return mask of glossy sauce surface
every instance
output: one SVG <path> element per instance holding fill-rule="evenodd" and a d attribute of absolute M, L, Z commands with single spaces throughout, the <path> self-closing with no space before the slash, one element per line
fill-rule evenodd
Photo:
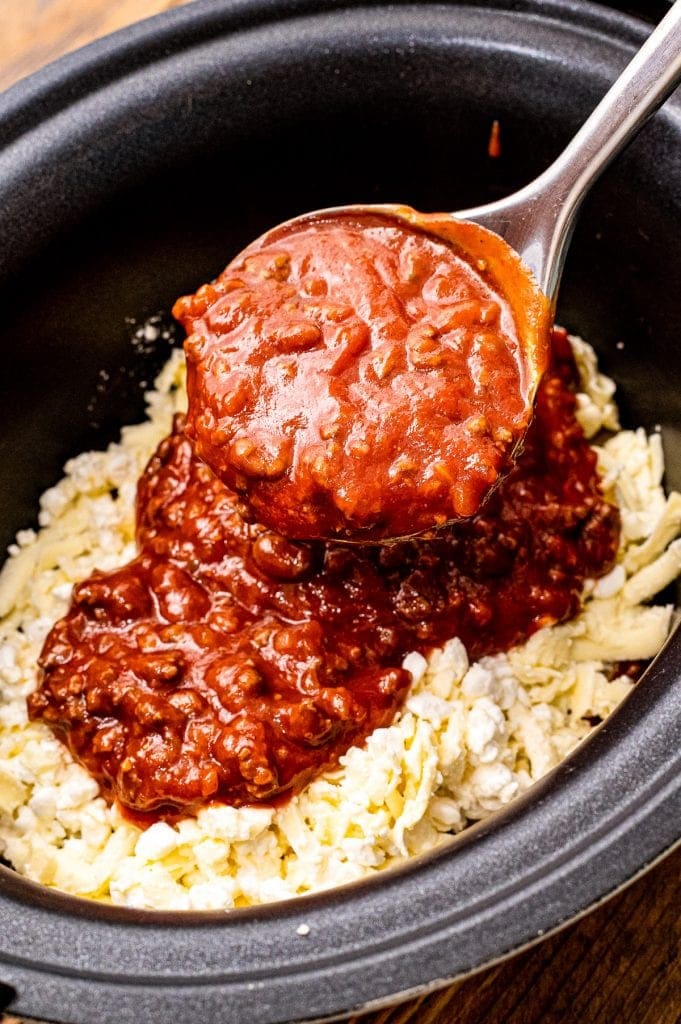
<path fill-rule="evenodd" d="M 471 253 L 463 243 L 476 227 L 450 222 L 444 229 L 436 215 L 419 215 L 428 229 L 388 216 L 342 212 L 285 224 L 246 248 L 213 283 L 178 301 L 173 311 L 187 331 L 189 413 L 186 427 L 199 455 L 227 485 L 243 494 L 254 518 L 290 538 L 346 538 L 357 542 L 410 535 L 474 514 L 510 463 L 511 456 L 529 421 L 536 377 L 512 307 L 487 260 Z M 504 245 L 492 235 L 488 247 Z"/>
<path fill-rule="evenodd" d="M 473 660 L 522 642 L 536 629 L 568 618 L 578 611 L 584 578 L 608 571 L 616 555 L 619 513 L 601 498 L 595 457 L 574 417 L 576 373 L 565 332 L 555 331 L 552 366 L 539 387 L 535 416 L 516 466 L 473 520 L 443 529 L 434 539 L 363 548 L 329 543 L 297 543 L 241 518 L 238 499 L 196 455 L 180 418 L 147 467 L 138 487 L 138 558 L 114 573 L 97 573 L 75 588 L 71 610 L 50 632 L 41 655 L 41 688 L 29 698 L 30 715 L 47 721 L 112 797 L 134 812 L 172 818 L 216 799 L 235 804 L 266 802 L 296 791 L 376 727 L 389 724 L 406 695 L 410 677 L 400 664 L 408 650 L 426 651 L 458 634 Z"/>

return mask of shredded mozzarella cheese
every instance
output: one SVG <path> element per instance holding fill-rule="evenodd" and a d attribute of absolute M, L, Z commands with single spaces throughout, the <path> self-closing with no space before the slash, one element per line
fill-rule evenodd
<path fill-rule="evenodd" d="M 36 659 L 49 628 L 67 610 L 72 585 L 97 569 L 109 570 L 133 558 L 135 482 L 153 450 L 168 431 L 173 413 L 185 409 L 183 357 L 175 352 L 148 396 L 149 420 L 123 430 L 120 443 L 69 460 L 64 479 L 41 497 L 39 532 L 20 531 L 0 578 L 0 852 L 18 871 L 39 882 L 71 893 L 133 907 L 183 910 L 224 909 L 288 898 L 366 877 L 446 841 L 471 823 L 498 811 L 554 767 L 590 732 L 594 718 L 605 719 L 634 685 L 625 674 L 612 679 L 612 663 L 651 658 L 661 649 L 672 627 L 673 607 L 645 604 L 681 572 L 681 494 L 664 495 L 661 439 L 639 431 L 619 431 L 612 381 L 598 372 L 594 351 L 580 339 L 572 339 L 581 379 L 577 416 L 588 437 L 618 431 L 596 448 L 607 497 L 620 506 L 623 528 L 617 564 L 607 576 L 587 584 L 583 611 L 571 622 L 539 631 L 520 647 L 470 665 L 464 646 L 455 638 L 427 659 L 414 651 L 403 660 L 414 681 L 404 708 L 390 727 L 376 730 L 362 746 L 348 750 L 337 769 L 316 779 L 300 794 L 279 808 L 211 806 L 173 825 L 159 822 L 142 831 L 105 803 L 95 783 L 45 725 L 27 721 L 25 698 L 36 686 Z"/>

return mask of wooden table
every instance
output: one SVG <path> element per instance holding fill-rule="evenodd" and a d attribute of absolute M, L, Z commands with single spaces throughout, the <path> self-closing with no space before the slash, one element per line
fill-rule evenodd
<path fill-rule="evenodd" d="M 676 852 L 631 886 L 580 921 L 521 954 L 432 995 L 360 1018 L 364 1024 L 533 1024 L 678 1024 L 681 1020 L 681 850 Z M 63 53 L 135 20 L 178 5 L 184 0 L 55 0 L 0 0 L 2 47 L 0 51 L 0 90 Z M 17 1018 L 7 1016 L 4 1024 L 16 1024 Z"/>

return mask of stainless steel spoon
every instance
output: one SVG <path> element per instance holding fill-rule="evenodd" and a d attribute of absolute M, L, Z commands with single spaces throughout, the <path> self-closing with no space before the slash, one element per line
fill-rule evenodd
<path fill-rule="evenodd" d="M 534 276 L 544 294 L 555 303 L 567 250 L 578 210 L 584 197 L 604 169 L 638 132 L 647 120 L 681 81 L 681 0 L 677 0 L 559 157 L 537 178 L 525 187 L 500 201 L 456 212 L 454 216 L 458 219 L 473 221 L 501 236 L 521 257 Z"/>
<path fill-rule="evenodd" d="M 319 210 L 283 223 L 252 243 L 229 267 L 281 240 L 282 234 L 337 216 L 379 215 L 452 241 L 478 266 L 482 265 L 508 301 L 517 324 L 525 362 L 526 425 L 530 422 L 535 394 L 546 364 L 549 329 L 568 245 L 581 201 L 605 167 L 625 146 L 681 80 L 681 0 L 677 0 L 557 160 L 533 182 L 504 200 L 450 214 L 422 214 L 408 207 L 359 205 Z M 277 507 L 270 489 L 254 508 L 263 523 L 290 536 L 305 539 L 324 535 L 312 533 L 307 513 L 300 519 L 293 512 L 284 529 L 272 511 L 274 507 L 296 508 L 296 503 L 281 499 Z M 332 539 L 353 542 L 383 542 L 398 536 L 381 527 L 373 534 L 366 527 L 342 529 L 334 524 Z M 442 525 L 441 508 L 431 524 L 415 526 L 414 533 Z M 336 499 L 329 497 L 326 503 L 331 507 Z M 316 392 L 310 392 L 312 401 L 317 402 Z M 309 415 L 314 423 L 314 408 Z"/>

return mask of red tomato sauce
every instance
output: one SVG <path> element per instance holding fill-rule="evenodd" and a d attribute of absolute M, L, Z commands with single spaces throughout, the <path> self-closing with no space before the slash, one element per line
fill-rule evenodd
<path fill-rule="evenodd" d="M 41 655 L 41 687 L 29 699 L 30 716 L 46 721 L 99 782 L 105 794 L 136 814 L 170 819 L 216 800 L 238 805 L 272 801 L 294 793 L 377 727 L 389 724 L 405 698 L 411 678 L 400 666 L 407 651 L 427 651 L 456 635 L 462 639 L 472 660 L 520 644 L 538 628 L 570 618 L 578 611 L 584 579 L 609 571 L 617 551 L 619 512 L 602 498 L 594 455 L 574 417 L 576 373 L 565 332 L 554 331 L 552 364 L 538 390 L 535 416 L 516 464 L 475 518 L 441 530 L 435 537 L 370 547 L 291 541 L 262 525 L 243 520 L 239 498 L 198 457 L 179 417 L 139 481 L 137 514 L 138 558 L 115 572 L 97 572 L 75 588 L 71 609 L 50 632 Z"/>
<path fill-rule="evenodd" d="M 186 427 L 199 455 L 229 487 L 244 495 L 254 519 L 286 536 L 300 539 L 341 538 L 363 541 L 407 536 L 474 514 L 511 462 L 512 453 L 528 425 L 536 379 L 511 306 L 485 260 L 476 258 L 454 240 L 469 236 L 471 225 L 448 225 L 448 239 L 387 215 L 343 213 L 286 224 L 251 245 L 211 284 L 178 301 L 173 311 L 187 331 L 189 413 Z M 434 233 L 439 220 L 422 216 Z"/>

